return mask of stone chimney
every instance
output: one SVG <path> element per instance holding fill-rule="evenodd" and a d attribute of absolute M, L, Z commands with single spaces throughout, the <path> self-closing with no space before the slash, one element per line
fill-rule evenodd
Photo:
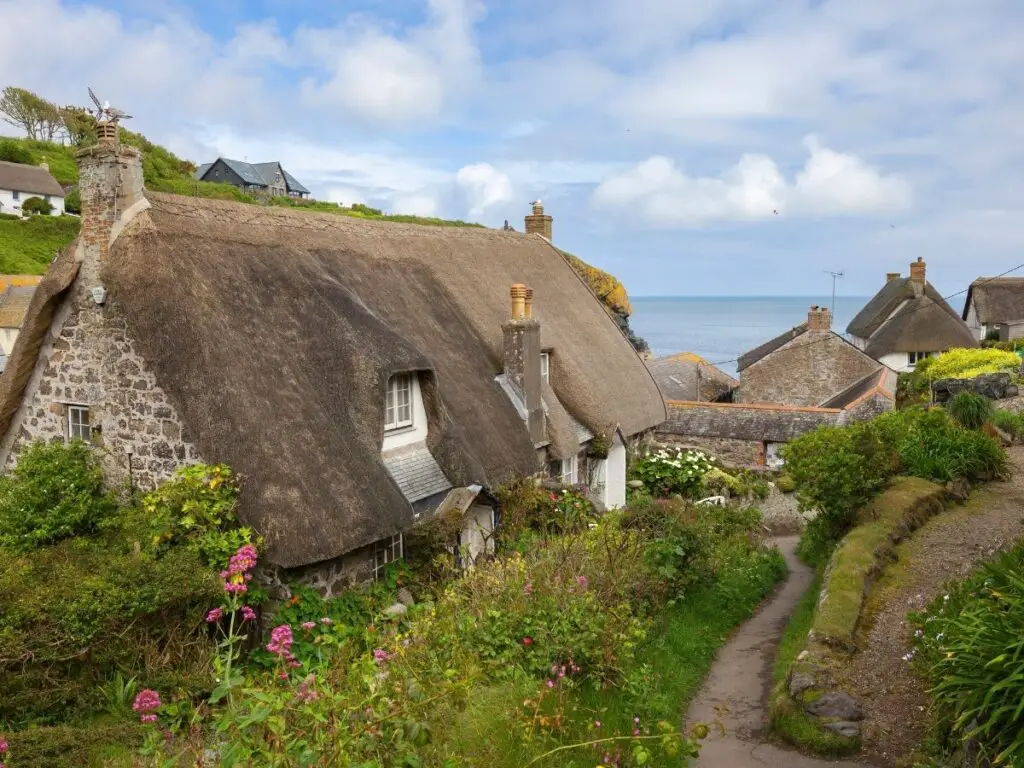
<path fill-rule="evenodd" d="M 97 127 L 98 142 L 79 151 L 76 156 L 79 167 L 79 192 L 81 200 L 81 226 L 80 239 L 83 261 L 92 268 L 101 264 L 107 259 L 111 241 L 119 220 L 126 211 L 145 203 L 141 151 L 118 142 L 117 126 L 106 121 L 99 121 Z"/>
<path fill-rule="evenodd" d="M 916 261 L 911 263 L 910 268 L 910 279 L 916 283 L 924 284 L 926 280 L 926 264 L 922 257 L 918 257 Z"/>
<path fill-rule="evenodd" d="M 886 281 L 889 282 L 895 280 L 899 280 L 901 277 L 901 273 L 897 272 L 895 273 L 886 273 Z"/>
<path fill-rule="evenodd" d="M 531 440 L 535 443 L 546 441 L 546 423 L 542 398 L 540 324 L 532 315 L 532 290 L 521 284 L 513 284 L 510 289 L 511 305 L 511 318 L 503 327 L 503 345 L 504 373 L 522 396 L 527 410 L 527 423 Z"/>
<path fill-rule="evenodd" d="M 544 214 L 544 209 L 541 201 L 537 200 L 532 203 L 532 214 L 525 217 L 525 228 L 526 234 L 539 234 L 545 237 L 548 241 L 552 241 L 552 216 Z"/>
<path fill-rule="evenodd" d="M 832 314 L 829 308 L 812 305 L 808 313 L 807 326 L 809 331 L 830 331 L 832 324 Z"/>

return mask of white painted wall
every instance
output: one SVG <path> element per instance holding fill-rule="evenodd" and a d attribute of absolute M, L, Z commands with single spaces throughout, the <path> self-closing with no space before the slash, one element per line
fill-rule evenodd
<path fill-rule="evenodd" d="M 15 200 L 14 195 L 12 190 L 0 189 L 0 212 L 10 214 L 21 214 L 21 204 L 30 197 L 44 197 L 46 196 L 23 192 L 20 192 L 19 199 Z M 61 215 L 64 211 L 64 197 L 50 196 L 50 202 L 53 207 L 52 215 Z"/>
<path fill-rule="evenodd" d="M 491 507 L 482 505 L 473 505 L 467 512 L 464 518 L 465 524 L 461 534 L 461 554 L 464 558 L 463 562 L 467 564 L 474 562 L 482 555 L 494 553 L 493 528 L 493 512 Z"/>
<path fill-rule="evenodd" d="M 984 340 L 987 332 L 987 328 L 979 323 L 978 320 L 973 300 L 972 300 L 968 307 L 967 316 L 965 322 L 979 340 Z"/>
<path fill-rule="evenodd" d="M 414 373 L 412 379 L 412 388 L 411 392 L 413 408 L 413 426 L 385 432 L 382 448 L 382 452 L 426 441 L 428 432 L 427 418 L 422 397 L 419 376 Z"/>
<path fill-rule="evenodd" d="M 867 341 L 857 336 L 850 335 L 847 340 L 854 346 L 858 349 L 863 351 L 866 347 Z"/>
<path fill-rule="evenodd" d="M 627 456 L 626 448 L 618 437 L 616 436 L 609 451 L 608 458 L 602 462 L 604 466 L 603 470 L 604 484 L 602 501 L 607 509 L 619 508 L 626 504 L 626 478 Z"/>
<path fill-rule="evenodd" d="M 900 372 L 913 371 L 913 366 L 909 364 L 909 354 L 905 353 L 891 353 L 884 356 L 880 359 L 881 363 L 896 371 Z"/>
<path fill-rule="evenodd" d="M 5 355 L 10 355 L 19 333 L 19 329 L 13 328 L 2 328 L 0 331 L 0 347 Z"/>

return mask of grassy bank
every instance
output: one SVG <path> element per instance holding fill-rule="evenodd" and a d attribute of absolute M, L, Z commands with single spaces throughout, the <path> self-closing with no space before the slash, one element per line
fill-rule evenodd
<path fill-rule="evenodd" d="M 22 219 L 0 216 L 0 274 L 42 274 L 61 249 L 70 244 L 77 235 L 80 225 L 80 219 L 72 216 L 34 216 Z"/>

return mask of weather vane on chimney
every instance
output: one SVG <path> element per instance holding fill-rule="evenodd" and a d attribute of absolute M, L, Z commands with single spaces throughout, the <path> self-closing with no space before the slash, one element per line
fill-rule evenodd
<path fill-rule="evenodd" d="M 131 115 L 118 108 L 111 107 L 109 101 L 103 101 L 102 104 L 92 89 L 88 86 L 88 91 L 91 99 L 95 105 L 97 110 L 95 116 L 97 122 L 106 122 L 114 124 L 123 119 L 132 119 Z"/>

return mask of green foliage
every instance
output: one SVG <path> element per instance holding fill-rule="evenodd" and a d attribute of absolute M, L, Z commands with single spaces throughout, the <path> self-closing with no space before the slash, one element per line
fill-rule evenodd
<path fill-rule="evenodd" d="M 993 425 L 1004 431 L 1011 436 L 1019 438 L 1024 435 L 1024 418 L 1018 413 L 1005 409 L 997 409 L 993 411 L 990 421 Z"/>
<path fill-rule="evenodd" d="M 143 508 L 150 521 L 153 543 L 160 552 L 171 546 L 183 545 L 195 551 L 206 565 L 219 569 L 226 567 L 230 557 L 243 545 L 260 543 L 252 529 L 238 526 L 237 509 L 238 482 L 227 465 L 206 465 L 198 464 L 184 467 L 176 471 L 173 478 L 145 496 L 142 502 Z"/>
<path fill-rule="evenodd" d="M 76 216 L 34 216 L 25 218 L 0 218 L 0 274 L 43 274 L 50 263 L 62 249 L 68 246 L 78 234 L 80 221 Z"/>
<path fill-rule="evenodd" d="M 34 215 L 48 215 L 52 213 L 53 209 L 53 205 L 42 197 L 34 196 L 25 200 L 22 204 L 22 211 Z"/>
<path fill-rule="evenodd" d="M 25 552 L 69 537 L 93 532 L 114 510 L 116 505 L 112 494 L 104 490 L 102 471 L 94 453 L 84 442 L 76 441 L 69 444 L 36 442 L 23 451 L 17 464 L 11 472 L 0 477 L 0 548 L 15 552 Z"/>
<path fill-rule="evenodd" d="M 953 421 L 966 429 L 980 429 L 991 417 L 994 411 L 992 403 L 989 399 L 979 394 L 969 391 L 962 391 L 954 395 L 946 405 L 946 409 Z"/>
<path fill-rule="evenodd" d="M 675 494 L 687 496 L 695 496 L 701 491 L 703 478 L 713 469 L 713 459 L 700 450 L 684 450 L 680 448 L 663 447 L 649 450 L 637 458 L 632 467 L 631 477 L 644 483 L 644 490 L 650 495 L 663 497 Z"/>
<path fill-rule="evenodd" d="M 80 193 L 77 187 L 76 187 L 66 194 L 64 201 L 64 209 L 66 213 L 81 215 L 81 202 Z"/>
<path fill-rule="evenodd" d="M 48 768 L 135 768 L 133 752 L 143 741 L 144 731 L 138 723 L 92 723 L 80 726 L 66 726 L 35 727 L 5 734 L 10 743 L 9 765 L 13 768 L 24 766 L 36 766 Z"/>
<path fill-rule="evenodd" d="M 522 548 L 531 546 L 534 537 L 539 536 L 544 539 L 557 534 L 579 531 L 586 527 L 595 514 L 594 506 L 587 498 L 583 486 L 564 487 L 556 489 L 546 488 L 530 478 L 523 478 L 503 486 L 496 491 L 502 510 L 502 520 L 498 532 L 497 545 L 501 548 Z"/>
<path fill-rule="evenodd" d="M 271 197 L 269 201 L 271 205 L 307 210 L 351 217 L 383 221 L 412 223 L 422 225 L 460 227 L 482 227 L 480 224 L 458 220 L 449 220 L 437 218 L 398 214 L 385 214 L 381 210 L 358 203 L 354 203 L 349 208 L 336 203 L 288 197 Z"/>
<path fill-rule="evenodd" d="M 948 593 L 932 602 L 923 613 L 910 615 L 917 627 L 916 662 L 931 684 L 930 692 L 940 739 L 953 751 L 969 740 L 976 740 L 984 761 L 1014 766 L 1024 763 L 1024 731 L 1020 727 L 1024 704 L 1024 548 L 1019 547 L 994 559 L 964 581 L 950 585 Z"/>
<path fill-rule="evenodd" d="M 793 493 L 796 489 L 796 483 L 791 474 L 785 472 L 778 476 L 775 481 L 776 488 L 782 493 Z"/>
<path fill-rule="evenodd" d="M 901 385 L 906 393 L 913 394 L 928 393 L 930 382 L 945 378 L 957 378 L 970 379 L 986 373 L 1008 372 L 1014 373 L 1020 368 L 1021 360 L 1014 352 L 995 348 L 983 348 L 971 349 L 961 348 L 951 350 L 935 357 L 926 358 L 916 363 L 913 374 L 901 375 Z"/>
<path fill-rule="evenodd" d="M 5 138 L 0 140 L 0 161 L 22 164 L 33 164 L 33 156 L 30 150 L 21 142 L 14 140 Z"/>

